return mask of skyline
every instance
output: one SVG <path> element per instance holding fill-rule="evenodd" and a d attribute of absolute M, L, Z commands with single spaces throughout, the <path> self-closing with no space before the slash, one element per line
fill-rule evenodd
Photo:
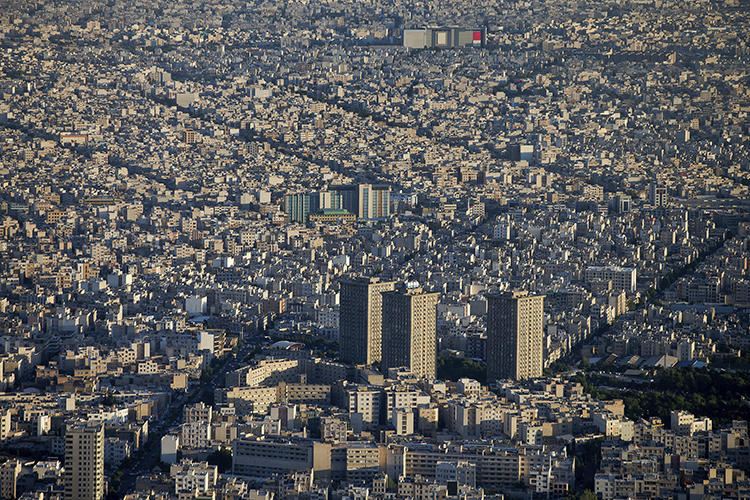
<path fill-rule="evenodd" d="M 0 497 L 42 500 L 239 500 L 421 500 L 743 498 L 750 496 L 750 356 L 750 3 L 746 0 L 518 1 L 328 0 L 36 0 L 0 2 L 0 444 Z"/>

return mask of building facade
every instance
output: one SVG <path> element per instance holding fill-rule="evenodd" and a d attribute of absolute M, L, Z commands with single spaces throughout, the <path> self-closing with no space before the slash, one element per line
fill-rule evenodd
<path fill-rule="evenodd" d="M 487 326 L 487 367 L 488 383 L 500 379 L 510 379 L 519 380 L 542 376 L 543 364 L 543 296 L 529 296 L 527 292 L 506 292 L 499 294 L 491 294 L 487 296 L 488 303 Z"/>
<path fill-rule="evenodd" d="M 585 279 L 586 283 L 591 283 L 599 281 L 611 281 L 613 290 L 624 290 L 627 292 L 635 292 L 637 288 L 637 272 L 635 268 L 628 268 L 616 266 L 590 266 L 585 271 Z"/>
<path fill-rule="evenodd" d="M 318 193 L 297 193 L 295 194 L 287 194 L 284 199 L 285 203 L 285 212 L 290 221 L 304 224 L 308 222 L 308 217 L 313 214 L 319 211 L 319 197 Z"/>
<path fill-rule="evenodd" d="M 360 278 L 352 280 L 345 280 L 341 282 L 340 298 L 340 321 L 339 319 L 341 357 L 343 361 L 353 364 L 362 364 L 369 365 L 381 360 L 382 326 L 382 292 L 395 290 L 395 282 L 382 282 L 375 278 Z"/>
<path fill-rule="evenodd" d="M 403 46 L 409 48 L 443 48 L 476 47 L 480 48 L 486 45 L 486 28 L 438 27 L 430 28 L 405 29 L 403 35 Z"/>
<path fill-rule="evenodd" d="M 360 184 L 358 188 L 358 218 L 368 220 L 387 219 L 390 215 L 390 188 L 385 185 Z"/>
<path fill-rule="evenodd" d="M 652 206 L 657 207 L 662 207 L 667 205 L 669 200 L 666 186 L 662 184 L 656 183 L 651 183 L 649 186 L 649 201 Z"/>
<path fill-rule="evenodd" d="M 13 499 L 17 497 L 17 486 L 18 478 L 21 472 L 22 468 L 20 461 L 16 459 L 10 459 L 1 466 L 0 467 L 0 496 L 4 499 Z"/>
<path fill-rule="evenodd" d="M 436 312 L 439 293 L 424 293 L 420 287 L 383 293 L 382 342 L 382 369 L 406 367 L 413 373 L 428 378 L 434 378 L 436 374 Z"/>
<path fill-rule="evenodd" d="M 101 500 L 104 496 L 104 425 L 100 423 L 95 424 L 83 423 L 69 426 L 66 431 L 65 440 L 65 457 L 64 500 Z"/>

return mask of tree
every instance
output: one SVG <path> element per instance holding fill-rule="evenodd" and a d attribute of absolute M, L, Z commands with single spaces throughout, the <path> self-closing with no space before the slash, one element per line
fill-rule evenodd
<path fill-rule="evenodd" d="M 485 364 L 478 361 L 467 358 L 445 357 L 438 357 L 437 370 L 437 379 L 456 381 L 462 378 L 469 378 L 474 379 L 482 383 L 486 383 L 486 368 Z"/>
<path fill-rule="evenodd" d="M 207 366 L 202 372 L 200 377 L 201 381 L 201 383 L 208 383 L 212 380 L 213 374 L 213 369 L 211 366 Z"/>
<path fill-rule="evenodd" d="M 118 490 L 122 479 L 123 474 L 121 465 L 121 469 L 113 473 L 110 478 L 109 485 L 109 492 L 107 496 L 107 500 L 112 499 L 112 500 L 122 497 L 118 494 Z"/>
<path fill-rule="evenodd" d="M 636 420 L 643 417 L 657 416 L 668 424 L 672 410 L 686 410 L 696 415 L 712 418 L 716 425 L 746 418 L 747 408 L 743 401 L 750 396 L 750 374 L 743 372 L 728 373 L 710 369 L 672 368 L 660 371 L 649 387 L 644 390 L 639 390 L 628 384 L 609 378 L 592 375 L 578 374 L 575 380 L 582 384 L 585 392 L 599 399 L 622 399 L 625 404 L 625 414 L 629 419 Z M 612 386 L 612 390 L 597 388 L 597 384 Z"/>
<path fill-rule="evenodd" d="M 587 489 L 582 491 L 569 492 L 565 500 L 598 500 L 597 495 L 592 491 Z"/>

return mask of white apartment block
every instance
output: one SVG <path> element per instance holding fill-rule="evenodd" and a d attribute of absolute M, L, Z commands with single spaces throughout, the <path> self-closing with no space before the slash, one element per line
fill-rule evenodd
<path fill-rule="evenodd" d="M 591 283 L 597 281 L 611 281 L 614 290 L 624 290 L 630 292 L 635 292 L 637 284 L 637 273 L 635 268 L 628 268 L 616 266 L 590 266 L 585 271 L 585 279 L 586 283 Z"/>
<path fill-rule="evenodd" d="M 209 423 L 197 421 L 199 422 L 187 422 L 182 424 L 180 440 L 181 446 L 185 448 L 201 448 L 208 447 L 210 443 L 210 431 L 211 427 Z"/>

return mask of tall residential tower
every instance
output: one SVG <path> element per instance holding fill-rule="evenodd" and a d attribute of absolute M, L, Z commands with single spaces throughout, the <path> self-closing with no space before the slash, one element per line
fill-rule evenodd
<path fill-rule="evenodd" d="M 357 278 L 357 279 L 341 281 L 340 298 L 340 315 L 339 324 L 341 357 L 343 361 L 353 364 L 362 364 L 369 365 L 381 360 L 382 318 L 382 292 L 391 291 L 395 289 L 395 282 L 382 282 L 377 278 Z"/>
<path fill-rule="evenodd" d="M 489 383 L 499 379 L 511 379 L 518 380 L 542 376 L 543 364 L 543 308 L 544 296 L 530 296 L 524 291 L 488 295 L 487 332 L 487 379 Z"/>
<path fill-rule="evenodd" d="M 68 426 L 65 435 L 65 459 L 64 500 L 101 500 L 104 496 L 104 425 L 100 423 L 82 423 Z"/>
<path fill-rule="evenodd" d="M 397 291 L 383 293 L 382 342 L 382 369 L 405 367 L 412 372 L 426 378 L 434 378 L 436 374 L 436 322 L 438 293 L 424 293 L 421 288 L 404 288 Z"/>

